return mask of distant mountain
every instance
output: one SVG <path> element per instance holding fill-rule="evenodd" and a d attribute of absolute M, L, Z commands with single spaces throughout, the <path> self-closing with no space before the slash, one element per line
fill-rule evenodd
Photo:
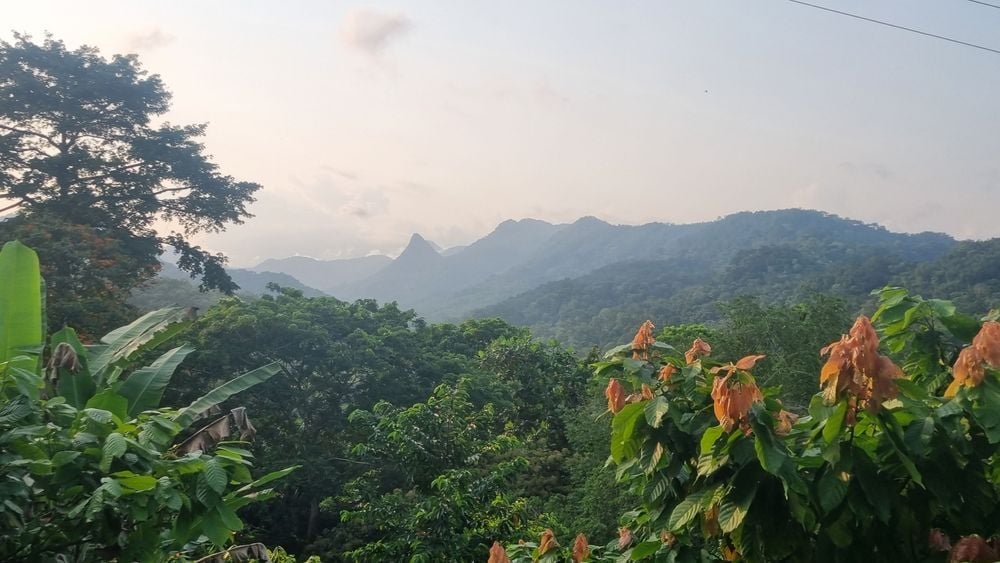
<path fill-rule="evenodd" d="M 406 307 L 412 307 L 430 318 L 441 318 L 462 307 L 454 301 L 458 292 L 483 282 L 524 262 L 546 245 L 552 236 L 565 226 L 532 219 L 505 221 L 487 236 L 447 256 L 440 254 L 419 235 L 414 235 L 404 252 L 390 265 L 370 277 L 353 284 L 348 284 L 334 291 L 334 295 L 343 299 L 371 297 L 381 300 L 396 300 Z"/>
<path fill-rule="evenodd" d="M 415 233 L 401 254 L 387 265 L 371 275 L 361 280 L 345 284 L 332 289 L 333 295 L 341 299 L 350 300 L 365 298 L 373 298 L 383 301 L 398 301 L 402 303 L 411 303 L 429 290 L 428 285 L 432 281 L 445 258 L 425 239 L 420 235 Z"/>
<path fill-rule="evenodd" d="M 144 311 L 175 305 L 188 307 L 193 306 L 204 309 L 218 301 L 223 295 L 216 291 L 202 292 L 197 289 L 198 281 L 192 279 L 188 273 L 181 270 L 175 265 L 167 262 L 161 262 L 161 270 L 158 276 L 145 285 L 133 291 L 129 301 L 133 305 Z M 274 283 L 282 287 L 300 290 L 305 295 L 311 297 L 324 296 L 323 292 L 302 283 L 288 274 L 272 272 L 259 272 L 243 269 L 226 269 L 231 277 L 240 287 L 237 294 L 249 296 L 257 296 L 268 292 L 266 285 Z"/>
<path fill-rule="evenodd" d="M 323 285 L 328 293 L 342 299 L 373 298 L 383 301 L 396 301 L 431 320 L 450 320 L 475 315 L 500 315 L 515 322 L 541 328 L 543 335 L 559 332 L 545 323 L 559 323 L 570 309 L 576 312 L 572 325 L 608 312 L 607 307 L 637 306 L 658 291 L 676 294 L 669 313 L 700 319 L 714 312 L 714 300 L 745 290 L 787 295 L 807 284 L 828 288 L 845 295 L 862 294 L 919 262 L 937 260 L 957 243 L 947 235 L 932 233 L 912 235 L 893 233 L 881 227 L 816 211 L 794 210 L 737 213 L 715 221 L 691 224 L 614 225 L 589 216 L 567 225 L 529 219 L 502 222 L 492 233 L 467 246 L 445 251 L 415 233 L 401 255 L 390 262 L 365 262 L 375 271 L 362 277 L 360 265 L 352 264 L 354 279 L 338 285 Z M 316 282 L 329 264 L 303 259 L 284 259 L 260 265 Z M 659 289 L 650 286 L 642 296 L 631 284 L 644 284 L 641 278 L 658 280 Z M 616 330 L 612 322 L 605 333 Z"/>
<path fill-rule="evenodd" d="M 332 292 L 339 287 L 369 277 L 392 262 L 391 258 L 380 255 L 375 255 L 358 258 L 327 260 L 322 260 L 301 256 L 267 260 L 250 269 L 256 272 L 281 272 L 292 276 L 308 286 L 321 289 L 325 292 Z"/>
<path fill-rule="evenodd" d="M 240 286 L 239 292 L 258 295 L 266 292 L 266 285 L 271 282 L 280 286 L 300 290 L 307 296 L 320 296 L 325 294 L 312 287 L 308 286 L 289 274 L 281 272 L 259 272 L 240 268 L 231 269 L 227 268 L 227 272 L 234 281 Z M 161 262 L 160 277 L 189 281 L 197 285 L 197 280 L 193 280 L 188 273 L 180 269 L 175 265 L 168 262 Z"/>
<path fill-rule="evenodd" d="M 579 347 L 606 344 L 629 336 L 637 322 L 649 318 L 658 323 L 699 322 L 711 321 L 718 316 L 717 302 L 743 295 L 753 295 L 769 300 L 796 301 L 813 291 L 833 292 L 859 308 L 873 289 L 905 280 L 911 271 L 930 272 L 956 250 L 956 242 L 946 235 L 927 233 L 912 235 L 893 233 L 883 228 L 816 212 L 792 210 L 772 212 L 740 213 L 713 222 L 694 225 L 667 247 L 668 251 L 655 258 L 623 260 L 582 275 L 543 284 L 518 295 L 472 312 L 473 316 L 499 316 L 511 323 L 530 327 L 538 337 L 554 337 Z M 997 271 L 981 261 L 981 270 Z M 652 233 L 642 226 L 640 232 Z"/>

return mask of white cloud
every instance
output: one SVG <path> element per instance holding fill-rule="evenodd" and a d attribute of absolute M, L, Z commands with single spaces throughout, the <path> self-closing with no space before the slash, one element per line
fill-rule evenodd
<path fill-rule="evenodd" d="M 129 51 L 143 51 L 148 52 L 168 45 L 174 42 L 175 37 L 158 27 L 156 27 L 145 31 L 132 33 L 127 37 L 126 44 Z"/>
<path fill-rule="evenodd" d="M 388 45 L 409 31 L 412 22 L 405 16 L 397 13 L 385 13 L 367 9 L 357 9 L 348 14 L 341 27 L 339 33 L 341 41 L 347 46 L 372 56 L 376 56 L 382 53 Z"/>

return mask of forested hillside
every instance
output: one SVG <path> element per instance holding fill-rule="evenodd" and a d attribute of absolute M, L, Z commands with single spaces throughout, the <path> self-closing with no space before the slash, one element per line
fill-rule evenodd
<path fill-rule="evenodd" d="M 1000 305 L 1000 286 L 997 282 L 997 241 L 958 243 L 942 254 L 945 243 L 930 236 L 919 235 L 909 240 L 902 238 L 892 246 L 850 245 L 834 241 L 822 245 L 814 240 L 757 247 L 736 252 L 726 264 L 713 267 L 694 259 L 686 261 L 637 261 L 611 265 L 581 277 L 546 284 L 498 304 L 477 310 L 474 315 L 482 317 L 498 316 L 518 326 L 528 326 L 537 336 L 552 337 L 576 346 L 604 345 L 622 339 L 630 332 L 631 320 L 638 317 L 658 319 L 662 322 L 714 322 L 720 317 L 718 303 L 746 295 L 772 302 L 792 303 L 818 292 L 839 296 L 855 311 L 871 305 L 871 290 L 887 285 L 904 285 L 926 295 L 938 295 L 956 300 L 966 309 L 983 313 Z"/>

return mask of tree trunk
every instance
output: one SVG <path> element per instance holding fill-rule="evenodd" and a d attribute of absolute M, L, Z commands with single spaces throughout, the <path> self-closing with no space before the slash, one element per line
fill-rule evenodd
<path fill-rule="evenodd" d="M 319 501 L 314 497 L 310 502 L 310 508 L 306 534 L 306 538 L 307 542 L 311 542 L 316 537 L 319 517 Z"/>

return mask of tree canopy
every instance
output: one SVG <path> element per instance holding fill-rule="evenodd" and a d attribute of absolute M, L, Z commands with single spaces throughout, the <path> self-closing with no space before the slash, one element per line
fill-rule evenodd
<path fill-rule="evenodd" d="M 206 124 L 175 125 L 161 119 L 169 109 L 171 96 L 158 75 L 146 72 L 135 55 L 115 55 L 107 59 L 94 48 L 86 46 L 71 50 L 61 41 L 48 37 L 40 42 L 16 33 L 14 42 L 0 42 L 0 212 L 16 210 L 24 214 L 49 213 L 66 221 L 94 229 L 97 235 L 148 241 L 147 265 L 156 263 L 157 256 L 169 245 L 179 253 L 179 266 L 193 275 L 202 275 L 202 287 L 231 291 L 237 288 L 223 269 L 224 257 L 193 246 L 188 239 L 197 232 L 218 232 L 251 216 L 247 209 L 259 184 L 237 180 L 221 172 L 198 139 L 205 134 Z M 154 228 L 159 220 L 174 226 L 174 230 L 163 236 Z M 135 274 L 136 284 L 146 279 L 139 273 Z"/>

